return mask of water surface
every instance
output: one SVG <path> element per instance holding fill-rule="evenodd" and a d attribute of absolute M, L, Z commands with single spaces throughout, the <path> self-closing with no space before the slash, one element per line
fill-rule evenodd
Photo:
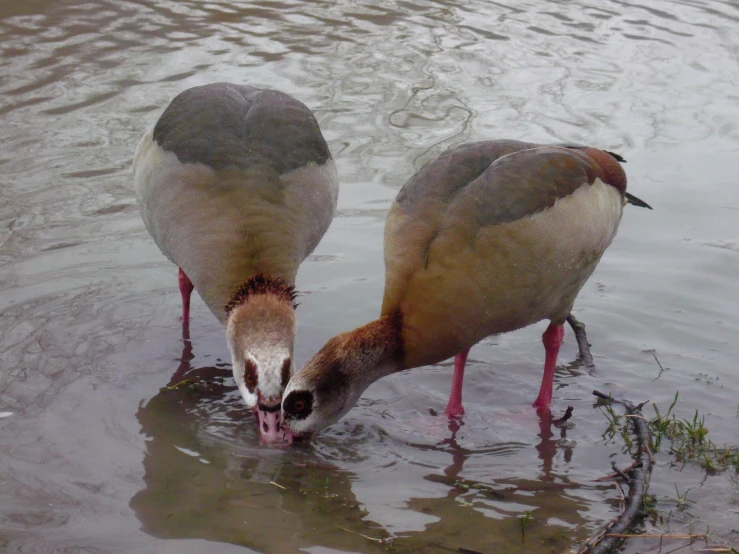
<path fill-rule="evenodd" d="M 739 278 L 739 188 L 735 185 L 739 138 L 739 10 L 731 1 L 582 2 L 316 1 L 207 2 L 35 0 L 0 4 L 0 115 L 0 412 L 12 413 L 0 420 L 0 549 L 10 552 L 371 552 L 396 551 L 442 553 L 462 547 L 489 553 L 561 553 L 618 513 L 618 493 L 611 484 L 594 481 L 628 459 L 618 439 L 603 439 L 606 422 L 589 394 L 595 388 L 666 406 L 680 390 L 679 416 L 701 410 L 715 442 L 737 444 L 739 420 Z M 628 207 L 618 237 L 581 294 L 575 312 L 587 325 L 598 367 L 594 372 L 568 365 L 557 373 L 554 412 L 575 406 L 574 427 L 563 431 L 542 426 L 529 407 L 541 382 L 543 324 L 486 341 L 472 350 L 464 390 L 467 415 L 456 424 L 441 417 L 451 379 L 450 362 L 395 375 L 372 386 L 351 414 L 310 444 L 286 449 L 260 448 L 253 423 L 235 391 L 222 329 L 200 301 L 195 301 L 190 340 L 182 340 L 175 272 L 147 235 L 133 198 L 130 164 L 136 143 L 173 96 L 185 88 L 215 81 L 230 81 L 285 90 L 313 108 L 338 163 L 341 185 L 338 216 L 317 251 L 301 268 L 297 359 L 301 364 L 332 335 L 376 317 L 383 287 L 381 244 L 385 212 L 397 191 L 416 169 L 451 145 L 490 138 L 583 142 L 618 152 L 626 158 L 631 190 L 656 208 L 653 212 Z M 729 473 L 708 476 L 692 466 L 674 467 L 662 456 L 651 483 L 665 515 L 672 509 L 665 497 L 690 488 L 692 522 L 711 527 L 714 542 L 738 545 L 739 488 Z M 568 333 L 559 362 L 574 360 L 576 345 Z M 678 529 L 688 516 L 675 513 L 659 530 Z M 655 546 L 644 542 L 626 548 L 631 553 Z M 520 515 L 534 518 L 523 530 Z"/>

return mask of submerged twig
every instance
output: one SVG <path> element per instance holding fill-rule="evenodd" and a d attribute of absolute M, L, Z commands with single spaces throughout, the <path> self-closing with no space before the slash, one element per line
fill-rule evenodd
<path fill-rule="evenodd" d="M 666 368 L 664 368 L 659 360 L 656 355 L 656 350 L 652 350 L 650 351 L 658 365 L 660 369 L 660 370 L 657 376 L 652 382 L 653 382 L 660 378 Z"/>
<path fill-rule="evenodd" d="M 629 467 L 622 470 L 616 470 L 616 468 L 612 466 L 615 471 L 614 473 L 595 479 L 594 481 L 599 482 L 604 481 L 608 481 L 615 478 L 620 476 L 623 474 L 628 474 L 632 470 L 639 464 L 635 460 Z M 625 480 L 628 482 L 628 479 Z"/>
<path fill-rule="evenodd" d="M 590 351 L 590 345 L 588 341 L 585 329 L 585 325 L 577 319 L 574 315 L 570 314 L 567 318 L 567 321 L 570 325 L 575 335 L 579 350 L 578 360 L 586 366 L 590 367 L 594 365 L 593 361 L 593 357 Z"/>
<path fill-rule="evenodd" d="M 676 539 L 684 540 L 687 539 L 703 539 L 707 538 L 707 534 L 704 533 L 698 534 L 630 534 L 625 533 L 613 534 L 609 533 L 605 536 L 610 536 L 624 538 L 643 538 Z"/>
<path fill-rule="evenodd" d="M 552 424 L 556 426 L 560 426 L 571 418 L 573 413 L 574 409 L 572 405 L 568 406 L 563 416 L 560 418 L 552 420 Z"/>
<path fill-rule="evenodd" d="M 614 472 L 625 480 L 629 487 L 625 500 L 625 508 L 618 517 L 607 524 L 601 531 L 586 542 L 577 554 L 610 554 L 615 552 L 626 538 L 644 535 L 630 535 L 626 532 L 634 526 L 642 514 L 642 508 L 646 494 L 654 460 L 649 446 L 650 442 L 650 434 L 647 421 L 640 417 L 630 417 L 626 420 L 631 424 L 632 432 L 636 438 L 636 452 L 631 454 L 634 461 L 631 467 L 624 471 L 619 470 L 613 465 Z M 616 402 L 624 406 L 627 416 L 640 415 L 641 405 L 637 406 L 626 400 L 616 401 L 608 395 L 598 391 L 593 391 L 594 395 L 609 402 Z"/>
<path fill-rule="evenodd" d="M 622 512 L 625 508 L 626 504 L 626 495 L 625 495 L 620 483 L 616 482 L 613 483 L 619 493 L 620 501 L 619 508 Z"/>
<path fill-rule="evenodd" d="M 617 468 L 615 461 L 611 463 L 612 468 L 616 474 L 622 478 L 626 483 L 629 483 L 630 479 L 630 477 L 624 472 Z"/>
<path fill-rule="evenodd" d="M 388 541 L 385 539 L 381 539 L 373 537 L 356 532 L 344 527 L 336 525 L 336 527 L 347 532 L 378 543 L 381 544 L 387 544 Z"/>

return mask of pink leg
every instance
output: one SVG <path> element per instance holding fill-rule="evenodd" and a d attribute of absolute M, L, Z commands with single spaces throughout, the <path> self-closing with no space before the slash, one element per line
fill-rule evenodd
<path fill-rule="evenodd" d="M 445 410 L 445 414 L 450 417 L 457 417 L 464 414 L 464 409 L 462 403 L 462 392 L 464 371 L 469 349 L 459 352 L 455 357 L 455 366 L 453 378 L 448 404 Z"/>
<path fill-rule="evenodd" d="M 553 387 L 553 382 L 558 352 L 564 336 L 564 329 L 563 325 L 557 325 L 551 322 L 549 326 L 542 336 L 542 340 L 546 352 L 543 376 L 539 394 L 536 400 L 532 405 L 536 408 L 541 408 L 548 407 L 551 402 Z"/>
<path fill-rule="evenodd" d="M 179 268 L 178 277 L 178 282 L 182 300 L 182 321 L 185 322 L 189 321 L 190 301 L 191 294 L 194 288 L 193 284 L 181 268 Z"/>

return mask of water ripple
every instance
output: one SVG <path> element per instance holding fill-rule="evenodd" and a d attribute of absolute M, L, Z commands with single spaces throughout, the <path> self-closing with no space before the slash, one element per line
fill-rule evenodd
<path fill-rule="evenodd" d="M 395 539 L 399 548 L 533 552 L 554 535 L 577 537 L 609 516 L 613 490 L 591 486 L 613 453 L 589 398 L 591 388 L 605 385 L 664 404 L 677 390 L 686 391 L 685 412 L 709 406 L 710 431 L 728 442 L 735 435 L 737 305 L 735 152 L 739 151 L 739 46 L 735 5 L 717 0 L 588 3 L 533 0 L 492 2 L 328 0 L 230 1 L 61 0 L 50 2 L 7 2 L 0 9 L 1 137 L 0 238 L 0 411 L 15 412 L 0 423 L 0 527 L 13 530 L 7 551 L 161 551 L 164 538 L 180 553 L 209 547 L 174 538 L 200 538 L 277 552 L 319 546 L 347 551 L 382 551 L 383 547 L 359 535 Z M 563 437 L 545 434 L 525 407 L 535 393 L 541 359 L 539 329 L 526 330 L 479 345 L 465 382 L 467 414 L 457 430 L 439 415 L 449 387 L 449 368 L 443 364 L 393 376 L 374 385 L 347 418 L 313 442 L 290 449 L 263 448 L 233 385 L 221 328 L 197 301 L 190 349 L 180 339 L 176 274 L 149 239 L 137 214 L 129 164 L 136 141 L 170 99 L 184 88 L 223 79 L 287 90 L 314 109 L 339 166 L 342 184 L 339 213 L 323 244 L 301 270 L 300 327 L 296 356 L 302 362 L 331 335 L 375 317 L 382 286 L 382 223 L 395 192 L 415 169 L 450 145 L 493 137 L 595 143 L 627 157 L 630 187 L 658 208 L 651 214 L 627 210 L 619 236 L 577 302 L 597 346 L 598 372 L 557 374 L 557 401 L 576 404 L 576 426 Z M 727 529 L 729 482 L 715 476 L 700 487 L 726 504 L 719 510 L 699 505 L 713 527 Z M 515 516 L 531 511 L 543 522 L 521 546 Z M 720 387 L 694 382 L 699 371 L 720 376 Z M 655 350 L 668 370 L 653 384 L 659 369 L 645 350 Z M 183 372 L 199 384 L 169 389 Z M 669 473 L 655 481 L 669 491 Z M 565 342 L 563 356 L 574 356 L 573 344 Z M 698 479 L 688 467 L 680 478 Z"/>

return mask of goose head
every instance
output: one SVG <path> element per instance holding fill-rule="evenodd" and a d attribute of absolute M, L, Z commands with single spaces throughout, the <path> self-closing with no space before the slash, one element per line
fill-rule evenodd
<path fill-rule="evenodd" d="M 282 396 L 294 369 L 293 354 L 296 326 L 292 297 L 288 299 L 272 294 L 257 294 L 248 296 L 235 306 L 227 307 L 226 335 L 228 347 L 231 354 L 234 378 L 245 404 L 254 411 L 258 421 L 260 437 L 264 442 L 279 443 L 292 443 L 292 433 L 282 425 L 280 408 Z"/>
<path fill-rule="evenodd" d="M 283 396 L 282 411 L 283 420 L 288 429 L 296 436 L 306 438 L 336 422 L 347 413 L 356 402 L 371 381 L 365 383 L 361 376 L 362 362 L 357 356 L 342 347 L 342 335 L 332 339 L 317 353 L 307 363 L 290 381 Z"/>
<path fill-rule="evenodd" d="M 391 314 L 356 329 L 333 337 L 313 356 L 299 372 L 292 376 L 283 394 L 282 415 L 284 425 L 296 436 L 307 438 L 342 418 L 357 402 L 366 389 L 376 380 L 403 369 L 403 349 L 401 336 L 401 318 L 399 314 Z"/>

